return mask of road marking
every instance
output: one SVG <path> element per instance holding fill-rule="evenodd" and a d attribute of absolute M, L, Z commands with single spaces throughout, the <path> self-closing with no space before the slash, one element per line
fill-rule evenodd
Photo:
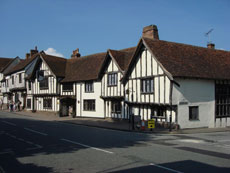
<path fill-rule="evenodd" d="M 180 173 L 184 173 L 173 169 L 162 166 L 152 163 L 150 163 L 151 166 L 155 166 L 163 169 L 168 170 L 172 172 Z"/>
<path fill-rule="evenodd" d="M 89 148 L 100 151 L 105 152 L 111 154 L 113 154 L 113 152 L 112 152 L 98 148 L 89 146 L 89 145 L 82 144 L 77 142 L 66 139 L 60 139 L 60 140 L 68 142 L 74 144 L 79 145 L 84 147 Z"/>
<path fill-rule="evenodd" d="M 28 144 L 31 145 L 36 146 L 31 148 L 25 149 L 27 150 L 31 150 L 44 148 L 40 145 L 35 143 L 34 143 L 30 141 L 25 140 L 21 138 L 19 138 L 15 136 L 8 133 L 5 133 L 5 135 L 6 135 L 17 140 Z"/>
<path fill-rule="evenodd" d="M 25 130 L 35 133 L 45 136 L 49 135 L 48 134 L 37 131 L 33 130 L 29 128 L 24 128 Z"/>
<path fill-rule="evenodd" d="M 16 124 L 6 121 L 3 120 L 2 122 L 9 125 L 14 126 L 16 126 Z"/>
<path fill-rule="evenodd" d="M 0 155 L 7 154 L 12 154 L 14 152 L 11 150 L 6 151 L 0 152 Z"/>

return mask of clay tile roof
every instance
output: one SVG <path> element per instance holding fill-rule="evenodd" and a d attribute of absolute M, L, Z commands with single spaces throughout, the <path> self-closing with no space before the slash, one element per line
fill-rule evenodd
<path fill-rule="evenodd" d="M 159 40 L 154 40 L 146 38 L 142 38 L 144 42 L 150 50 L 155 56 L 156 58 L 163 66 L 173 77 L 183 77 L 196 78 L 217 79 L 230 79 L 230 52 L 226 51 L 210 49 L 206 48 L 189 45 Z"/>
<path fill-rule="evenodd" d="M 126 71 L 130 62 L 132 58 L 132 56 L 134 52 L 136 49 L 136 47 L 132 47 L 130 48 L 119 50 L 109 50 L 109 51 L 118 64 L 122 71 Z"/>
<path fill-rule="evenodd" d="M 36 54 L 34 55 L 30 58 L 25 60 L 21 60 L 20 63 L 19 63 L 13 68 L 8 72 L 7 71 L 6 75 L 10 75 L 11 74 L 19 71 L 24 69 L 29 63 L 33 61 L 33 59 L 39 54 Z"/>
<path fill-rule="evenodd" d="M 4 58 L 0 57 L 0 71 L 1 73 L 3 69 L 4 70 L 7 65 L 14 59 L 12 58 Z"/>
<path fill-rule="evenodd" d="M 51 55 L 45 54 L 42 50 L 41 55 L 42 57 L 45 61 L 53 73 L 58 77 L 64 77 L 65 75 L 66 65 L 67 59 Z"/>
<path fill-rule="evenodd" d="M 100 70 L 105 58 L 106 54 L 107 53 L 96 53 L 98 54 L 94 54 L 82 57 L 69 59 L 67 60 L 66 73 L 65 73 L 66 75 L 64 79 L 60 82 L 70 82 L 81 81 L 94 80 L 98 79 L 98 77 Z"/>

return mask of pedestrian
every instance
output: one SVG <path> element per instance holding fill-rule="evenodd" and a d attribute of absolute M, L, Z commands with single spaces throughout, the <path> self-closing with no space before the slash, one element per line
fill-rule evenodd
<path fill-rule="evenodd" d="M 18 111 L 20 111 L 21 101 L 19 99 L 18 104 Z"/>
<path fill-rule="evenodd" d="M 14 107 L 13 101 L 10 101 L 10 112 L 14 111 L 13 110 L 13 106 Z"/>
<path fill-rule="evenodd" d="M 16 104 L 17 103 L 13 102 L 13 111 L 16 111 Z"/>
<path fill-rule="evenodd" d="M 3 106 L 3 101 L 4 100 L 0 99 L 0 110 L 2 110 Z"/>

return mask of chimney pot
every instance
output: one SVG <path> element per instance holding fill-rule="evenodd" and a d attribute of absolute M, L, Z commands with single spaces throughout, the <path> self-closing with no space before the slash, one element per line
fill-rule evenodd
<path fill-rule="evenodd" d="M 72 56 L 71 54 L 71 58 L 78 58 L 82 55 L 79 53 L 79 49 L 78 47 L 75 51 L 74 49 Z"/>
<path fill-rule="evenodd" d="M 150 25 L 148 26 L 147 26 L 143 28 L 142 37 L 148 38 L 156 40 L 159 40 L 158 30 L 156 25 Z"/>
<path fill-rule="evenodd" d="M 211 49 L 215 49 L 215 44 L 212 43 L 208 43 L 207 46 L 207 48 Z"/>
<path fill-rule="evenodd" d="M 30 57 L 30 53 L 26 53 L 26 59 L 29 59 Z"/>

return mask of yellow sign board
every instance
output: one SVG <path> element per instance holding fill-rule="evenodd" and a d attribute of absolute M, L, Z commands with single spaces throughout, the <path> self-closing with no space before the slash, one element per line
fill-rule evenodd
<path fill-rule="evenodd" d="M 151 119 L 152 120 L 148 120 L 148 128 L 155 128 L 155 120 Z"/>

